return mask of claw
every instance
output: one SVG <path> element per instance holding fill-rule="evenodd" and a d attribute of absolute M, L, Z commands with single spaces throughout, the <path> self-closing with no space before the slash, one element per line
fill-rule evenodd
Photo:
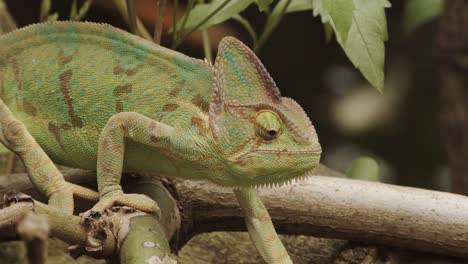
<path fill-rule="evenodd" d="M 111 196 L 106 197 L 106 196 L 101 197 L 98 203 L 94 205 L 91 209 L 81 214 L 80 215 L 83 223 L 87 219 L 94 219 L 99 216 L 103 214 L 105 210 L 110 209 L 115 206 L 126 206 L 131 207 L 137 210 L 143 211 L 149 213 L 159 213 L 160 209 L 156 202 L 150 198 L 145 195 L 137 194 L 127 194 L 121 193 L 119 194 L 115 194 Z"/>

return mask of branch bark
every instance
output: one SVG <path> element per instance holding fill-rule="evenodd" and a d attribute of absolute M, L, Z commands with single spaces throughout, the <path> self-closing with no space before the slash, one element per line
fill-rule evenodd
<path fill-rule="evenodd" d="M 441 17 L 437 37 L 437 44 L 439 51 L 439 70 L 441 107 L 440 114 L 440 124 L 441 132 L 447 154 L 448 163 L 451 175 L 451 187 L 453 192 L 468 195 L 468 164 L 466 161 L 468 157 L 468 68 L 467 60 L 468 58 L 468 2 L 463 0 L 453 0 L 449 1 L 444 1 L 444 11 Z"/>
<path fill-rule="evenodd" d="M 48 221 L 47 217 L 42 215 L 38 215 L 32 212 L 27 212 L 17 226 L 17 231 L 20 236 L 25 243 L 27 251 L 28 263 L 31 264 L 47 264 L 47 253 L 49 230 Z"/>
<path fill-rule="evenodd" d="M 467 258 L 468 254 L 468 197 L 453 194 L 378 183 L 314 175 L 303 182 L 272 189 L 261 189 L 259 193 L 270 213 L 276 228 L 280 234 L 296 235 L 310 235 L 322 237 L 357 240 Z M 240 231 L 245 229 L 241 213 L 232 193 L 207 183 L 185 181 L 176 184 L 184 217 L 183 230 L 189 237 L 196 233 L 226 230 Z"/>
<path fill-rule="evenodd" d="M 332 171 L 321 168 L 305 181 L 277 188 L 260 190 L 260 195 L 268 209 L 279 233 L 291 235 L 301 234 L 333 238 L 340 238 L 364 241 L 453 256 L 468 258 L 468 197 L 453 194 L 385 184 L 353 180 L 328 176 L 337 174 Z M 195 234 L 213 231 L 246 231 L 241 212 L 231 190 L 219 187 L 207 182 L 186 181 L 175 181 L 173 187 L 181 209 L 182 225 L 176 245 L 181 246 Z M 75 171 L 79 174 L 66 174 L 67 180 L 72 182 L 78 179 L 83 180 L 79 175 L 91 176 L 89 172 Z M 14 184 L 8 184 L 3 177 L 0 177 L 2 188 L 14 189 Z M 24 174 L 13 175 L 16 180 L 28 177 Z"/>
<path fill-rule="evenodd" d="M 25 184 L 27 180 L 27 174 L 20 174 L 13 178 L 0 176 L 0 186 L 8 189 L 0 189 L 0 195 L 3 191 L 6 201 L 6 208 L 0 210 L 0 241 L 14 238 L 16 234 L 12 229 L 23 221 L 24 216 L 31 212 L 48 217 L 52 235 L 72 245 L 71 250 L 72 256 L 76 258 L 84 254 L 90 255 L 99 258 L 109 258 L 118 256 L 120 263 L 142 263 L 161 260 L 171 261 L 169 240 L 179 227 L 180 221 L 177 205 L 168 192 L 163 192 L 157 188 L 163 188 L 159 180 L 145 178 L 133 179 L 131 187 L 133 191 L 145 194 L 150 190 L 149 196 L 156 200 L 163 210 L 158 218 L 153 216 L 124 207 L 115 207 L 101 215 L 84 219 L 84 224 L 80 223 L 82 219 L 77 216 L 66 214 L 54 208 L 32 199 L 28 196 L 20 193 L 14 195 L 5 193 L 10 187 L 17 190 L 21 187 L 30 192 L 32 186 Z M 95 174 L 87 171 L 70 170 L 63 173 L 70 182 L 88 183 L 90 179 L 95 183 Z M 12 200 L 14 205 L 9 205 Z M 157 190 L 158 195 L 153 194 Z"/>

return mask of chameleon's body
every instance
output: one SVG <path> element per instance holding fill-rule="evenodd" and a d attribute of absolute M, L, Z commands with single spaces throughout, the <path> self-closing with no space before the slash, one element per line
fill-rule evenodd
<path fill-rule="evenodd" d="M 284 182 L 304 175 L 317 165 L 321 149 L 314 130 L 303 110 L 293 101 L 287 98 L 281 98 L 274 82 L 252 52 L 237 40 L 230 38 L 222 40 L 214 67 L 207 63 L 159 46 L 107 25 L 67 22 L 34 25 L 0 37 L 0 97 L 16 118 L 22 121 L 35 140 L 53 161 L 68 166 L 97 170 L 99 191 L 110 203 L 101 202 L 100 210 L 114 202 L 152 211 L 146 200 L 129 197 L 118 200 L 123 195 L 118 187 L 122 170 L 155 172 L 167 176 L 209 180 L 220 185 L 241 188 L 236 193 L 243 207 L 261 206 L 257 208 L 243 208 L 247 213 L 247 224 L 251 232 L 265 232 L 266 238 L 250 233 L 261 254 L 270 262 L 289 262 L 287 256 L 277 256 L 285 253 L 273 230 L 267 229 L 270 224 L 268 215 L 250 187 Z M 1 135 L 2 142 L 21 156 L 36 186 L 46 194 L 54 205 L 68 207 L 68 199 L 57 201 L 62 196 L 53 198 L 61 181 L 46 169 L 40 171 L 41 167 L 52 167 L 44 157 L 41 162 L 33 160 L 43 152 L 29 152 L 13 145 L 7 135 Z M 8 111 L 1 107 L 0 122 L 4 130 L 12 119 L 4 119 Z M 256 222 L 255 213 L 267 215 Z M 93 196 L 85 191 L 82 196 Z"/>
<path fill-rule="evenodd" d="M 211 94 L 212 76 L 210 69 L 205 62 L 185 56 L 177 52 L 156 45 L 152 45 L 122 31 L 112 30 L 107 26 L 98 26 L 91 24 L 64 23 L 53 26 L 35 25 L 8 35 L 1 40 L 0 77 L 0 96 L 17 118 L 21 120 L 39 144 L 55 162 L 69 166 L 90 169 L 96 169 L 98 142 L 100 133 L 112 115 L 121 112 L 136 112 L 166 124 L 179 126 L 189 133 L 204 132 L 207 127 L 207 113 Z M 170 149 L 166 149 L 168 156 L 156 155 L 147 147 L 135 144 L 129 144 L 126 149 L 125 164 L 129 170 L 155 170 L 167 175 L 177 175 L 198 176 L 197 167 L 176 156 L 185 154 Z M 196 164 L 203 166 L 203 152 L 194 145 L 194 149 L 200 157 Z M 200 143 L 208 151 L 212 151 L 206 141 Z M 178 163 L 178 167 L 171 163 L 171 156 L 173 161 Z"/>

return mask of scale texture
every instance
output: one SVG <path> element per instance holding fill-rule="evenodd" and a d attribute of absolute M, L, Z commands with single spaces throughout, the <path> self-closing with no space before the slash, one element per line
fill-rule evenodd
<path fill-rule="evenodd" d="M 20 147 L 8 146 L 8 140 L 1 141 L 20 155 L 31 172 L 40 167 L 35 159 L 41 158 L 44 165 L 48 158 L 57 163 L 80 168 L 97 170 L 101 200 L 94 209 L 102 210 L 115 203 L 129 205 L 148 211 L 153 210 L 146 200 L 122 193 L 119 184 L 122 171 L 154 172 L 166 176 L 208 180 L 226 187 L 233 187 L 246 215 L 247 226 L 257 248 L 269 263 L 291 263 L 275 232 L 268 214 L 252 187 L 281 184 L 307 175 L 318 164 L 321 150 L 315 130 L 306 114 L 295 101 L 281 96 L 275 83 L 254 53 L 238 40 L 228 37 L 221 41 L 214 65 L 165 48 L 108 25 L 76 22 L 56 22 L 33 25 L 0 37 L 0 97 L 4 103 L 0 109 L 0 121 L 3 130 L 8 132 L 8 116 L 13 116 L 23 123 L 31 137 L 20 138 L 18 146 L 25 142 L 37 149 L 29 154 Z M 31 180 L 58 206 L 73 207 L 67 199 L 54 199 L 61 177 L 44 176 L 54 166 L 49 164 L 43 173 L 30 173 Z"/>

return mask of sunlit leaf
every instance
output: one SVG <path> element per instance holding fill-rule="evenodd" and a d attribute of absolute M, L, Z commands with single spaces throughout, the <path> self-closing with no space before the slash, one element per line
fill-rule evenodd
<path fill-rule="evenodd" d="M 273 3 L 273 0 L 255 0 L 255 2 L 256 2 L 258 6 L 260 11 L 262 11 L 267 10 L 269 6 Z"/>
<path fill-rule="evenodd" d="M 42 22 L 46 21 L 47 16 L 48 17 L 51 7 L 51 0 L 42 0 L 40 10 L 40 21 Z"/>
<path fill-rule="evenodd" d="M 57 12 L 50 14 L 46 19 L 46 21 L 50 21 L 52 22 L 57 21 L 59 16 L 58 12 Z"/>
<path fill-rule="evenodd" d="M 353 0 L 324 0 L 324 6 L 328 12 L 335 26 L 336 30 L 336 34 L 339 35 L 344 44 L 346 42 L 347 38 L 351 25 L 353 17 L 354 6 Z"/>
<path fill-rule="evenodd" d="M 412 32 L 424 24 L 432 20 L 436 17 L 440 15 L 442 11 L 442 7 L 443 3 L 442 0 L 406 0 L 405 3 L 402 26 L 405 33 L 410 33 Z"/>
<path fill-rule="evenodd" d="M 237 0 L 235 1 L 231 1 L 212 17 L 202 25 L 199 29 L 203 29 L 213 25 L 221 23 L 231 18 L 235 15 L 240 13 L 256 0 Z M 215 10 L 222 5 L 225 0 L 214 0 L 213 2 L 204 4 L 197 4 L 191 12 L 189 16 L 185 25 L 185 28 L 191 28 L 198 25 L 201 22 L 210 14 Z M 177 23 L 177 26 L 179 29 L 181 22 L 185 19 L 182 17 Z"/>
<path fill-rule="evenodd" d="M 328 22 L 332 27 L 336 35 L 337 40 L 354 66 L 358 68 L 367 80 L 381 92 L 384 84 L 384 70 L 385 50 L 384 43 L 387 39 L 387 24 L 384 9 L 392 5 L 386 0 L 353 0 L 354 9 L 352 13 L 352 21 L 345 41 L 342 37 L 343 32 L 347 30 L 342 26 L 347 24 L 344 20 L 340 22 L 342 28 L 338 30 L 338 27 L 330 13 L 328 13 L 326 5 L 326 0 L 313 0 L 313 8 L 314 15 L 320 15 L 323 23 Z"/>
<path fill-rule="evenodd" d="M 369 157 L 361 157 L 354 160 L 353 161 L 349 169 L 347 170 L 346 175 L 351 178 L 356 179 L 371 181 L 380 181 L 379 178 L 379 167 L 376 161 L 373 159 Z"/>
<path fill-rule="evenodd" d="M 315 15 L 320 15 L 323 23 L 328 22 L 332 25 L 335 32 L 340 38 L 341 42 L 346 44 L 347 37 L 352 23 L 355 5 L 353 0 L 313 0 L 313 7 Z"/>
<path fill-rule="evenodd" d="M 330 42 L 333 36 L 333 29 L 331 25 L 329 24 L 331 23 L 324 23 L 323 26 L 324 26 L 325 42 L 328 43 Z"/>
<path fill-rule="evenodd" d="M 286 12 L 287 13 L 298 12 L 303 11 L 312 10 L 312 1 L 310 0 L 292 0 L 288 6 Z"/>

